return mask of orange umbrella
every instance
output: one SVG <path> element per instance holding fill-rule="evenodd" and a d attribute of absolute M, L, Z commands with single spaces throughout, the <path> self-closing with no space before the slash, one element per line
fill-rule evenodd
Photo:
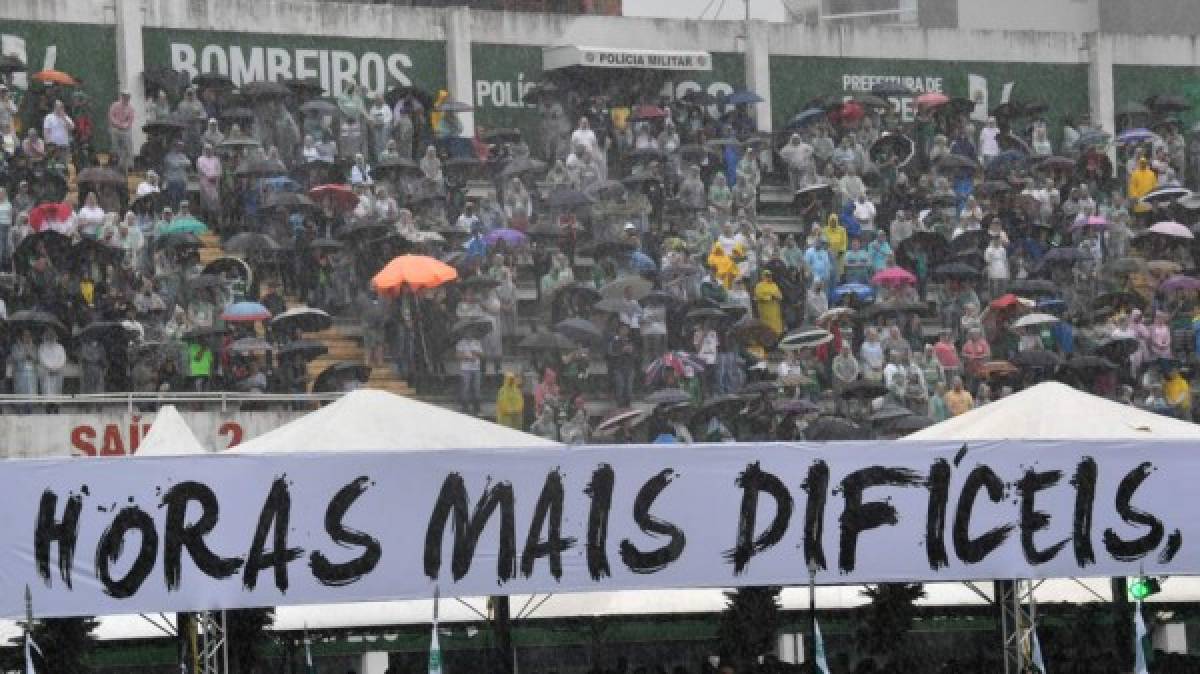
<path fill-rule="evenodd" d="M 56 70 L 43 70 L 36 73 L 31 76 L 33 80 L 45 83 L 50 83 L 68 86 L 78 86 L 77 80 L 70 75 L 64 72 Z"/>
<path fill-rule="evenodd" d="M 382 295 L 393 297 L 408 289 L 417 290 L 437 287 L 458 278 L 457 269 L 431 257 L 420 255 L 402 255 L 395 258 L 372 278 L 372 287 Z"/>

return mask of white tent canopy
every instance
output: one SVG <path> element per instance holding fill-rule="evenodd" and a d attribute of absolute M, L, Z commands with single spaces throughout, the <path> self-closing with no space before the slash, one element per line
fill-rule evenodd
<path fill-rule="evenodd" d="M 944 421 L 902 439 L 906 441 L 932 440 L 1037 439 L 1102 440 L 1133 439 L 1155 440 L 1172 439 L 1200 439 L 1200 425 L 1169 418 L 1086 393 L 1057 382 L 1046 382 Z"/>
<path fill-rule="evenodd" d="M 150 430 L 140 444 L 137 452 L 137 456 L 174 456 L 209 453 L 195 437 L 184 418 L 173 405 L 164 405 L 157 411 Z"/>

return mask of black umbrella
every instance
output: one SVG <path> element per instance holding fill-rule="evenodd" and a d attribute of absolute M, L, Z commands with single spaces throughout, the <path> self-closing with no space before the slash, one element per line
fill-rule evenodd
<path fill-rule="evenodd" d="M 263 100 L 285 98 L 291 95 L 292 91 L 287 86 L 274 82 L 258 81 L 243 84 L 240 90 L 240 94 L 247 99 L 259 99 Z"/>
<path fill-rule="evenodd" d="M 977 186 L 976 192 L 985 196 L 992 196 L 1003 193 L 1008 192 L 1013 190 L 1013 186 L 1007 182 L 1000 180 L 990 180 L 984 182 Z"/>
<path fill-rule="evenodd" d="M 1113 370 L 1117 368 L 1117 365 L 1105 358 L 1099 356 L 1077 355 L 1067 361 L 1064 366 L 1069 369 L 1079 371 L 1106 370 Z"/>
<path fill-rule="evenodd" d="M 0 74 L 10 74 L 16 72 L 23 72 L 27 70 L 26 64 L 18 57 L 12 54 L 0 54 Z"/>
<path fill-rule="evenodd" d="M 909 314 L 928 315 L 932 313 L 929 305 L 925 303 L 890 303 L 875 303 L 862 310 L 858 316 L 865 320 L 869 320 L 879 316 Z"/>
<path fill-rule="evenodd" d="M 1095 354 L 1111 360 L 1115 362 L 1120 362 L 1127 359 L 1139 350 L 1140 346 L 1139 340 L 1131 337 L 1129 338 L 1115 338 L 1106 340 L 1096 345 L 1094 349 Z"/>
<path fill-rule="evenodd" d="M 603 299 L 598 291 L 590 286 L 577 282 L 573 282 L 562 286 L 555 290 L 552 299 L 552 304 L 558 305 L 570 299 L 573 303 L 584 305 L 593 304 Z"/>
<path fill-rule="evenodd" d="M 938 279 L 951 278 L 965 279 L 976 278 L 980 277 L 980 271 L 971 266 L 960 263 L 950 263 L 935 267 L 930 276 Z"/>
<path fill-rule="evenodd" d="M 369 220 L 363 220 L 336 232 L 337 239 L 364 241 L 383 237 L 393 230 L 391 225 L 379 221 Z"/>
<path fill-rule="evenodd" d="M 719 308 L 702 307 L 688 311 L 685 317 L 688 321 L 705 320 L 719 320 L 727 317 L 726 312 Z"/>
<path fill-rule="evenodd" d="M 546 332 L 538 331 L 526 336 L 518 344 L 519 348 L 537 351 L 546 350 L 567 351 L 574 350 L 577 346 L 573 341 L 562 335 L 552 332 Z"/>
<path fill-rule="evenodd" d="M 847 400 L 852 399 L 868 400 L 880 397 L 886 395 L 888 390 L 884 385 L 866 380 L 858 380 L 846 386 L 840 394 L 840 397 Z"/>
<path fill-rule="evenodd" d="M 106 344 L 124 346 L 139 333 L 132 326 L 120 321 L 97 321 L 88 324 L 74 336 L 77 342 L 98 341 Z"/>
<path fill-rule="evenodd" d="M 186 232 L 177 232 L 156 238 L 156 245 L 162 249 L 169 249 L 173 250 L 191 248 L 199 248 L 203 246 L 203 242 L 193 234 Z"/>
<path fill-rule="evenodd" d="M 300 105 L 299 110 L 303 113 L 318 116 L 332 116 L 337 115 L 339 111 L 337 105 L 332 102 L 324 100 L 312 100 Z"/>
<path fill-rule="evenodd" d="M 265 160 L 247 160 L 238 165 L 236 172 L 237 175 L 246 176 L 254 176 L 261 177 L 283 175 L 287 173 L 286 167 L 278 160 L 267 159 Z"/>
<path fill-rule="evenodd" d="M 985 247 L 989 238 L 988 230 L 980 229 L 978 230 L 966 231 L 960 234 L 949 241 L 949 246 L 952 251 L 959 252 L 977 252 Z"/>
<path fill-rule="evenodd" d="M 333 319 L 328 313 L 320 309 L 309 307 L 297 307 L 283 312 L 271 318 L 271 326 L 289 335 L 296 330 L 303 332 L 313 332 L 320 331 L 330 328 L 333 324 Z"/>
<path fill-rule="evenodd" d="M 776 400 L 772 401 L 771 406 L 776 412 L 784 414 L 809 414 L 820 410 L 819 406 L 807 400 L 801 399 L 787 399 L 785 400 Z"/>
<path fill-rule="evenodd" d="M 781 385 L 775 382 L 765 381 L 750 382 L 742 387 L 739 393 L 745 395 L 754 395 L 778 393 Z"/>
<path fill-rule="evenodd" d="M 1050 351 L 1038 350 L 1031 350 L 1027 351 L 1020 351 L 1011 358 L 1011 362 L 1015 365 L 1022 368 L 1037 368 L 1049 370 L 1055 369 L 1061 364 L 1062 360 L 1056 353 Z"/>
<path fill-rule="evenodd" d="M 670 405 L 691 402 L 691 396 L 686 392 L 681 389 L 675 388 L 659 389 L 644 398 L 645 402 L 658 405 Z"/>
<path fill-rule="evenodd" d="M 253 278 L 253 273 L 248 263 L 240 257 L 230 256 L 223 256 L 214 259 L 206 264 L 202 270 L 204 274 L 214 275 L 227 274 L 239 277 L 248 281 Z"/>
<path fill-rule="evenodd" d="M 51 230 L 43 230 L 43 231 L 30 234 L 24 237 L 13 253 L 14 263 L 19 272 L 27 272 L 32 262 L 38 257 L 40 248 L 44 247 L 48 258 L 57 264 L 62 264 L 71 249 L 71 243 L 70 238 L 58 232 Z"/>
<path fill-rule="evenodd" d="M 686 92 L 680 99 L 694 105 L 709 105 L 715 103 L 717 99 L 706 91 L 701 89 L 697 89 Z"/>
<path fill-rule="evenodd" d="M 1083 254 L 1080 250 L 1070 247 L 1060 247 L 1051 249 L 1044 254 L 1039 263 L 1042 268 L 1054 265 L 1071 265 L 1082 258 Z"/>
<path fill-rule="evenodd" d="M 877 96 L 885 98 L 913 96 L 914 92 L 911 89 L 897 82 L 884 81 L 876 83 L 872 86 L 871 93 Z"/>
<path fill-rule="evenodd" d="M 316 209 L 316 204 L 307 195 L 300 193 L 279 191 L 271 194 L 266 200 L 263 207 L 268 209 L 287 210 Z"/>
<path fill-rule="evenodd" d="M 974 159 L 957 154 L 951 153 L 943 155 L 936 160 L 935 163 L 939 169 L 951 169 L 949 170 L 964 169 L 979 170 L 981 167 Z"/>
<path fill-rule="evenodd" d="M 143 131 L 150 136 L 167 135 L 178 133 L 182 131 L 186 126 L 184 123 L 173 119 L 163 119 L 148 123 L 143 126 Z"/>
<path fill-rule="evenodd" d="M 385 101 L 388 105 L 393 107 L 401 100 L 411 96 L 414 99 L 426 110 L 432 109 L 433 99 L 431 95 L 423 90 L 412 86 L 399 86 L 388 90 L 385 94 Z"/>
<path fill-rule="evenodd" d="M 522 102 L 529 104 L 536 104 L 557 98 L 561 93 L 559 88 L 552 83 L 547 82 L 539 84 L 528 90 L 522 98 Z"/>
<path fill-rule="evenodd" d="M 910 415 L 894 420 L 886 425 L 887 430 L 894 433 L 902 433 L 906 434 L 922 430 L 935 424 L 934 420 L 926 416 L 920 415 Z"/>
<path fill-rule="evenodd" d="M 255 113 L 250 109 L 242 107 L 234 107 L 223 110 L 220 115 L 220 119 L 231 122 L 252 122 L 255 118 Z"/>
<path fill-rule="evenodd" d="M 475 317 L 477 318 L 467 318 L 459 321 L 454 324 L 451 329 L 451 338 L 456 341 L 460 339 L 480 339 L 489 334 L 493 328 L 491 321 L 483 318 Z"/>
<path fill-rule="evenodd" d="M 230 238 L 223 246 L 224 251 L 248 254 L 260 251 L 276 250 L 281 247 L 269 236 L 255 232 L 242 232 Z"/>
<path fill-rule="evenodd" d="M 806 439 L 810 441 L 819 442 L 853 440 L 864 440 L 872 438 L 869 430 L 841 417 L 823 416 L 808 424 L 804 434 Z"/>
<path fill-rule="evenodd" d="M 1191 110 L 1192 106 L 1184 97 L 1176 95 L 1154 95 L 1145 100 L 1146 106 L 1160 113 L 1173 112 L 1180 112 Z"/>
<path fill-rule="evenodd" d="M 459 171 L 468 171 L 478 169 L 485 164 L 475 157 L 458 157 L 445 160 L 442 165 L 443 170 L 448 172 Z"/>
<path fill-rule="evenodd" d="M 72 258 L 76 261 L 82 263 L 89 259 L 106 264 L 117 263 L 123 258 L 125 251 L 121 246 L 111 245 L 89 237 L 82 237 L 71 246 Z"/>
<path fill-rule="evenodd" d="M 61 341 L 70 336 L 67 327 L 52 314 L 44 311 L 28 310 L 22 310 L 9 315 L 4 325 L 10 335 L 25 330 L 29 330 L 34 333 L 48 329 L 53 329 Z"/>
<path fill-rule="evenodd" d="M 886 403 L 878 410 L 873 412 L 870 416 L 870 421 L 877 423 L 885 423 L 894 422 L 905 417 L 912 416 L 912 412 L 906 408 L 892 403 Z"/>
<path fill-rule="evenodd" d="M 314 98 L 323 95 L 324 89 L 319 79 L 311 78 L 303 78 L 301 79 L 292 79 L 284 81 L 283 84 L 297 97 L 303 99 Z"/>
<path fill-rule="evenodd" d="M 813 348 L 832 342 L 834 338 L 833 334 L 827 330 L 819 328 L 810 328 L 796 331 L 783 336 L 779 341 L 778 345 L 781 350 Z"/>
<path fill-rule="evenodd" d="M 280 359 L 289 358 L 298 358 L 305 361 L 311 361 L 327 353 L 328 349 L 324 344 L 318 341 L 307 339 L 301 339 L 290 342 L 277 348 L 276 354 Z"/>
<path fill-rule="evenodd" d="M 201 73 L 192 77 L 191 84 L 201 89 L 206 88 L 211 88 L 230 89 L 234 88 L 234 84 L 231 78 L 221 73 Z"/>
<path fill-rule="evenodd" d="M 125 174 L 116 170 L 105 167 L 90 167 L 79 172 L 76 180 L 80 183 L 90 183 L 94 185 L 114 185 L 127 187 L 128 183 Z"/>
<path fill-rule="evenodd" d="M 871 159 L 877 163 L 882 163 L 887 155 L 898 159 L 898 166 L 904 166 L 911 160 L 915 153 L 915 145 L 911 138 L 902 134 L 886 133 L 872 144 L 869 152 Z"/>
<path fill-rule="evenodd" d="M 1056 295 L 1059 290 L 1058 285 L 1048 280 L 1030 279 L 1020 279 L 1018 280 L 1010 281 L 1007 286 L 1008 291 L 1018 295 L 1027 295 L 1035 297 L 1041 295 Z"/>
<path fill-rule="evenodd" d="M 327 367 L 313 380 L 312 393 L 337 392 L 342 390 L 346 381 L 354 380 L 364 384 L 368 382 L 371 372 L 371 367 L 360 363 L 346 362 L 338 362 Z"/>
<path fill-rule="evenodd" d="M 555 331 L 579 343 L 589 343 L 595 345 L 603 344 L 604 339 L 603 334 L 590 320 L 574 318 L 562 321 L 553 327 Z"/>

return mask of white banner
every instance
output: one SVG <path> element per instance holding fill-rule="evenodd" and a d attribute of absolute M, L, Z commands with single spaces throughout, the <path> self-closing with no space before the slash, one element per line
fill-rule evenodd
<path fill-rule="evenodd" d="M 105 411 L 93 413 L 37 414 L 0 414 L 0 458 L 28 458 L 82 456 L 125 456 L 134 454 L 153 423 L 154 414 L 135 414 Z M 180 412 L 200 444 L 212 451 L 220 451 L 249 440 L 298 418 L 303 412 L 287 410 L 261 411 L 185 411 Z"/>
<path fill-rule="evenodd" d="M 194 610 L 393 599 L 442 597 L 608 590 L 806 584 L 811 562 L 818 584 L 1200 573 L 1200 527 L 1188 494 L 1200 476 L 1200 456 L 1189 443 L 982 442 L 973 444 L 866 443 L 619 447 L 491 451 L 486 450 L 209 456 L 91 461 L 53 459 L 0 462 L 1 529 L 10 540 L 0 552 L 0 616 L 20 616 L 24 587 L 31 587 L 35 616 L 50 616 Z"/>

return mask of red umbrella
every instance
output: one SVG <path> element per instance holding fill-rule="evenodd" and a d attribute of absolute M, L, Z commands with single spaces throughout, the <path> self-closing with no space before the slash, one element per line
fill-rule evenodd
<path fill-rule="evenodd" d="M 63 201 L 59 203 L 45 203 L 31 209 L 28 217 L 30 226 L 34 231 L 39 232 L 52 223 L 60 223 L 67 222 L 71 217 L 73 212 L 71 206 Z"/>
<path fill-rule="evenodd" d="M 359 204 L 359 198 L 348 185 L 340 184 L 325 184 L 314 187 L 310 190 L 309 195 L 313 200 L 322 203 L 328 201 L 335 209 L 346 211 L 354 209 Z"/>
<path fill-rule="evenodd" d="M 916 277 L 909 271 L 900 267 L 889 267 L 877 273 L 872 277 L 871 282 L 876 285 L 885 286 L 900 286 L 914 284 L 917 282 Z"/>
<path fill-rule="evenodd" d="M 950 99 L 947 95 L 936 92 L 923 93 L 916 98 L 916 103 L 919 108 L 927 108 L 936 107 L 948 103 Z"/>
<path fill-rule="evenodd" d="M 1014 306 L 1019 303 L 1019 299 L 1015 294 L 1009 293 L 995 299 L 990 302 L 990 307 L 994 309 L 1006 309 Z"/>
<path fill-rule="evenodd" d="M 865 115 L 865 109 L 863 105 L 856 101 L 849 101 L 844 103 L 841 107 L 828 115 L 831 121 L 842 124 L 853 124 L 862 120 Z"/>
<path fill-rule="evenodd" d="M 661 119 L 668 116 L 667 111 L 660 107 L 652 105 L 640 105 L 633 116 L 637 119 Z"/>

